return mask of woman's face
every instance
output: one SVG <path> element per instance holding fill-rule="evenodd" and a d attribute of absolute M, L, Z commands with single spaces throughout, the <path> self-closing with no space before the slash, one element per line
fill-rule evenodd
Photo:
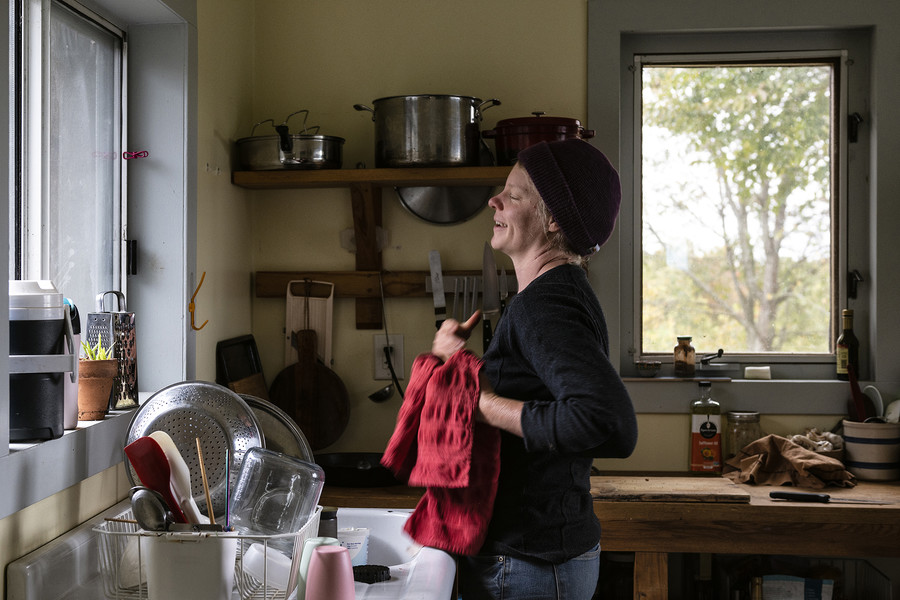
<path fill-rule="evenodd" d="M 538 251 L 546 247 L 547 243 L 546 233 L 537 209 L 537 204 L 542 201 L 527 172 L 519 165 L 515 165 L 507 179 L 504 189 L 488 201 L 488 205 L 495 210 L 491 245 L 494 249 L 502 252 L 514 259 L 525 256 L 532 251 Z"/>

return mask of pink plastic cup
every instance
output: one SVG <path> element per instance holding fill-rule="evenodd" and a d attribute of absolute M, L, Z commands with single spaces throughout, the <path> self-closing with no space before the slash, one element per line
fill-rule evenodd
<path fill-rule="evenodd" d="M 355 593 L 353 571 L 348 549 L 341 546 L 329 546 L 316 546 L 311 558 L 307 575 L 305 600 L 355 600 Z"/>

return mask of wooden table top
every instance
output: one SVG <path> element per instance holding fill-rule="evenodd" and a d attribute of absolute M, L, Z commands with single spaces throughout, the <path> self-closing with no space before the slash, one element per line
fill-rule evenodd
<path fill-rule="evenodd" d="M 609 551 L 660 552 L 703 552 L 737 554 L 778 554 L 832 556 L 900 556 L 900 482 L 881 483 L 859 482 L 855 488 L 829 488 L 822 490 L 737 484 L 721 477 L 677 477 L 646 475 L 596 476 L 591 478 L 594 508 L 602 526 L 602 548 Z M 320 501 L 322 505 L 391 508 L 414 508 L 424 490 L 402 486 L 379 488 L 339 488 L 326 486 Z M 834 500 L 849 498 L 880 500 L 886 504 L 826 504 L 779 501 L 769 498 L 769 491 L 784 490 L 828 493 Z"/>

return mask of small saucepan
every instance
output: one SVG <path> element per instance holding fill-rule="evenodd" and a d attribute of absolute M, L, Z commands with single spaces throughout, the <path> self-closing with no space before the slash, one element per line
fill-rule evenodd
<path fill-rule="evenodd" d="M 577 119 L 569 118 L 544 116 L 544 112 L 532 112 L 534 116 L 528 117 L 505 119 L 498 122 L 494 129 L 482 131 L 482 137 L 489 139 L 494 139 L 498 165 L 511 165 L 515 164 L 518 152 L 527 147 L 542 141 L 548 142 L 573 138 L 588 139 L 594 137 L 595 132 L 591 130 L 586 130 Z"/>
<path fill-rule="evenodd" d="M 251 131 L 251 136 L 237 140 L 240 165 L 243 170 L 319 169 L 339 169 L 342 165 L 342 153 L 344 138 L 318 134 L 319 126 L 305 126 L 305 117 L 300 133 L 290 133 L 287 123 L 291 116 L 309 111 L 301 110 L 289 115 L 281 125 L 274 125 L 272 118 L 256 123 Z M 270 122 L 275 131 L 275 135 L 253 136 L 257 126 Z"/>

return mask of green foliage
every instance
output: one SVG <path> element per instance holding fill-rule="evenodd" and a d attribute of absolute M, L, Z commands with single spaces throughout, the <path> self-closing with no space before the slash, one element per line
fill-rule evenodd
<path fill-rule="evenodd" d="M 107 360 L 112 358 L 112 350 L 111 346 L 107 348 L 102 347 L 101 340 L 98 339 L 96 346 L 91 347 L 86 341 L 82 340 L 81 345 L 84 355 L 84 360 Z"/>
<path fill-rule="evenodd" d="M 677 335 L 692 335 L 698 351 L 725 346 L 733 352 L 827 352 L 830 335 L 831 252 L 830 225 L 831 197 L 831 127 L 830 68 L 823 65 L 757 66 L 652 67 L 644 69 L 643 128 L 661 130 L 666 147 L 656 163 L 644 155 L 644 179 L 673 160 L 686 166 L 675 177 L 655 190 L 645 183 L 643 197 L 643 347 L 645 351 L 670 351 Z M 716 189 L 698 184 L 693 166 L 705 165 Z M 672 222 L 685 223 L 677 240 L 667 236 Z"/>

